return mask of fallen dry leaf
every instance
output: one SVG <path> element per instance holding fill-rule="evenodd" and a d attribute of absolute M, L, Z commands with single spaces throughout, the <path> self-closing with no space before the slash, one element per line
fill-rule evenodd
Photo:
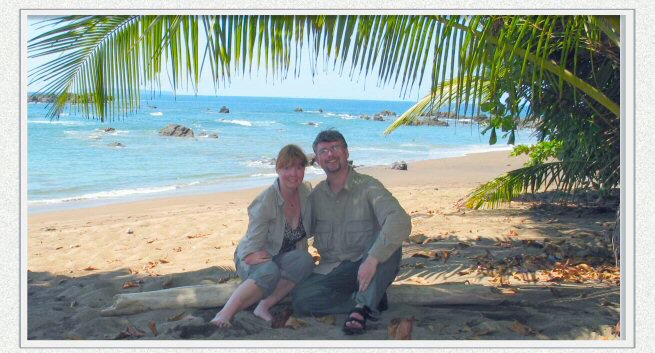
<path fill-rule="evenodd" d="M 289 328 L 296 329 L 304 327 L 308 325 L 305 321 L 298 319 L 292 316 L 290 316 L 286 322 L 284 326 L 284 327 Z"/>
<path fill-rule="evenodd" d="M 514 237 L 518 236 L 518 234 L 515 230 L 511 230 L 508 232 L 508 236 L 510 236 Z"/>
<path fill-rule="evenodd" d="M 183 249 L 179 246 L 174 248 L 173 247 L 173 251 L 177 252 L 181 252 L 182 250 Z"/>
<path fill-rule="evenodd" d="M 148 239 L 147 243 L 150 244 L 157 240 L 156 237 L 155 239 L 149 240 Z"/>
<path fill-rule="evenodd" d="M 529 327 L 517 321 L 514 321 L 511 327 L 511 330 L 515 332 L 524 336 L 532 335 L 534 334 L 534 330 L 533 330 Z"/>
<path fill-rule="evenodd" d="M 93 266 L 87 266 L 87 267 L 82 269 L 82 270 L 87 271 L 92 271 L 99 270 L 99 269 Z"/>
<path fill-rule="evenodd" d="M 126 289 L 130 288 L 141 287 L 141 285 L 139 281 L 129 280 L 125 282 L 124 282 L 122 286 L 122 289 Z"/>
<path fill-rule="evenodd" d="M 438 258 L 439 256 L 437 252 L 433 251 L 420 251 L 411 255 L 411 257 L 418 257 L 431 259 Z"/>
<path fill-rule="evenodd" d="M 150 329 L 154 336 L 158 336 L 158 330 L 157 332 L 156 322 L 152 320 L 148 323 L 149 330 Z"/>
<path fill-rule="evenodd" d="M 159 263 L 164 264 L 171 262 L 170 261 L 166 259 L 159 259 L 159 261 L 158 259 Z"/>
<path fill-rule="evenodd" d="M 318 317 L 314 318 L 318 321 L 325 324 L 329 325 L 333 325 L 336 323 L 336 319 L 334 315 L 325 315 L 327 316 Z"/>
<path fill-rule="evenodd" d="M 183 311 L 179 313 L 174 315 L 167 318 L 167 321 L 171 322 L 174 321 L 178 321 L 182 319 L 186 313 L 187 312 Z"/>
<path fill-rule="evenodd" d="M 388 329 L 388 334 L 391 339 L 398 340 L 411 340 L 411 336 L 414 322 L 415 322 L 415 318 L 413 316 L 408 318 L 395 318 L 391 320 Z"/>
<path fill-rule="evenodd" d="M 449 251 L 442 251 L 442 254 L 444 263 L 446 263 L 448 260 L 451 254 L 451 252 Z"/>

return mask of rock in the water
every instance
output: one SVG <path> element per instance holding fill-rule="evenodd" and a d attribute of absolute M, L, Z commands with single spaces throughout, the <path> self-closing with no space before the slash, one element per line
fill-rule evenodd
<path fill-rule="evenodd" d="M 384 116 L 395 116 L 396 114 L 397 113 L 387 110 L 383 110 L 383 111 L 379 113 L 379 115 Z"/>
<path fill-rule="evenodd" d="M 405 161 L 402 161 L 398 162 L 394 162 L 391 167 L 391 169 L 400 170 L 407 170 L 407 164 Z"/>
<path fill-rule="evenodd" d="M 383 116 L 379 114 L 377 114 L 373 116 L 373 120 L 378 121 L 383 121 L 385 120 Z"/>
<path fill-rule="evenodd" d="M 303 112 L 303 109 L 301 107 L 297 107 L 293 110 L 296 112 Z"/>
<path fill-rule="evenodd" d="M 116 128 L 109 127 L 107 128 L 102 129 L 102 131 L 106 132 L 104 133 L 109 133 L 117 131 L 114 129 Z"/>
<path fill-rule="evenodd" d="M 108 145 L 110 147 L 122 148 L 125 147 L 124 145 L 119 142 L 114 142 Z"/>
<path fill-rule="evenodd" d="M 211 138 L 216 139 L 218 138 L 218 134 L 216 133 L 207 133 L 203 132 L 198 135 L 198 137 Z"/>
<path fill-rule="evenodd" d="M 307 125 L 310 126 L 318 126 L 319 124 L 315 122 L 308 122 Z"/>
<path fill-rule="evenodd" d="M 323 113 L 325 111 L 322 109 L 318 109 L 319 114 L 320 113 Z"/>
<path fill-rule="evenodd" d="M 181 125 L 175 124 L 171 124 L 159 131 L 159 134 L 163 136 L 186 137 L 194 137 L 194 135 L 193 131 L 189 128 Z"/>
<path fill-rule="evenodd" d="M 230 111 L 228 107 L 224 106 L 222 106 L 219 111 L 219 113 L 230 113 Z"/>
<path fill-rule="evenodd" d="M 362 115 L 361 117 L 360 115 L 360 119 L 369 120 L 371 119 L 370 116 L 366 115 Z"/>

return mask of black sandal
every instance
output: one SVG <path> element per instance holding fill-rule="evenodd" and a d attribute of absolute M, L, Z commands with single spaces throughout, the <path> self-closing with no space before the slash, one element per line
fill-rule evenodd
<path fill-rule="evenodd" d="M 372 315 L 372 311 L 366 306 L 362 307 L 355 307 L 351 309 L 342 328 L 344 333 L 347 335 L 357 334 L 361 334 L 365 332 L 366 328 L 366 323 L 369 318 L 372 321 L 376 321 L 379 319 Z M 345 326 L 349 322 L 354 322 L 358 323 L 361 327 L 359 328 Z M 362 316 L 362 319 L 355 318 L 351 316 L 354 312 Z"/>

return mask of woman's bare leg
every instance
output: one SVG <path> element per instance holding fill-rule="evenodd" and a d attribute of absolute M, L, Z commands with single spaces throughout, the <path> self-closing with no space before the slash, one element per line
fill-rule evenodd
<path fill-rule="evenodd" d="M 255 281 L 251 279 L 247 279 L 237 288 L 220 311 L 216 315 L 210 322 L 211 323 L 219 327 L 227 327 L 231 325 L 230 322 L 233 316 L 238 312 L 250 306 L 262 298 L 263 294 L 261 289 L 256 285 Z"/>
<path fill-rule="evenodd" d="M 261 300 L 255 309 L 253 313 L 257 316 L 267 321 L 272 321 L 272 316 L 269 309 L 280 301 L 295 287 L 295 283 L 286 279 L 281 278 L 278 283 L 274 291 L 267 297 Z"/>

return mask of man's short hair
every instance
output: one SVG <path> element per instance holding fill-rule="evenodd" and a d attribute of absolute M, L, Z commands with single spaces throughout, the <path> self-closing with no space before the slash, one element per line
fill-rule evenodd
<path fill-rule="evenodd" d="M 316 148 L 319 143 L 324 142 L 328 142 L 341 141 L 344 148 L 348 147 L 345 139 L 343 135 L 339 131 L 332 129 L 327 129 L 329 130 L 324 130 L 319 133 L 316 137 L 313 143 L 313 147 L 314 153 L 318 153 L 317 152 Z"/>

